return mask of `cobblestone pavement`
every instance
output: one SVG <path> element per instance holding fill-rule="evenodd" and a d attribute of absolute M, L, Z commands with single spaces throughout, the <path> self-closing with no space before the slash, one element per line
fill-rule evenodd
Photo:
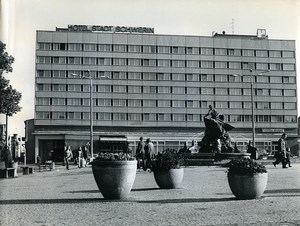
<path fill-rule="evenodd" d="M 226 175 L 226 169 L 218 166 L 208 167 L 204 166 L 198 167 L 186 167 L 181 189 L 160 190 L 154 180 L 153 174 L 148 172 L 137 172 L 135 183 L 128 199 L 120 201 L 110 201 L 104 200 L 96 185 L 90 167 L 79 169 L 72 165 L 69 171 L 61 166 L 52 171 L 36 172 L 30 175 L 21 175 L 17 178 L 7 179 L 0 179 L 0 225 L 6 226 L 21 225 L 31 226 L 36 225 L 73 225 L 141 225 L 145 226 L 156 225 L 271 225 L 300 225 L 300 163 L 295 163 L 292 168 L 286 169 L 267 165 L 269 176 L 267 188 L 262 198 L 255 200 L 236 200 L 230 190 Z"/>

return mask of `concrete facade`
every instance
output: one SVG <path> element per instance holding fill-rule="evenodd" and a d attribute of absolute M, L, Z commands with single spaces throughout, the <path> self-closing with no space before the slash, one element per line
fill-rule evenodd
<path fill-rule="evenodd" d="M 102 28 L 97 31 L 83 27 L 75 29 L 69 26 L 69 28 L 58 28 L 54 31 L 37 31 L 36 44 L 36 80 L 34 129 L 35 155 L 50 148 L 61 150 L 64 142 L 75 148 L 86 143 L 89 139 L 90 111 L 90 80 L 73 75 L 86 75 L 88 70 L 93 79 L 93 114 L 95 153 L 100 135 L 126 135 L 133 151 L 140 136 L 151 137 L 157 149 L 162 150 L 168 147 L 179 148 L 184 141 L 201 140 L 205 129 L 203 117 L 208 112 L 208 105 L 213 105 L 219 113 L 224 114 L 226 122 L 236 127 L 231 133 L 240 148 L 244 149 L 252 135 L 251 106 L 251 80 L 253 78 L 256 128 L 256 146 L 262 149 L 274 150 L 281 133 L 285 131 L 293 142 L 297 136 L 297 109 L 295 51 L 295 41 L 269 39 L 264 30 L 258 30 L 257 35 L 238 35 L 214 34 L 210 37 L 202 36 L 168 35 L 152 34 L 152 30 L 127 28 L 116 32 Z M 261 75 L 260 72 L 271 70 Z"/>

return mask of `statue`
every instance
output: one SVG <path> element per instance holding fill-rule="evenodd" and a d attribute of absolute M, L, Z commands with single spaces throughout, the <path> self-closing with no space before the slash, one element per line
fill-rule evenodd
<path fill-rule="evenodd" d="M 233 152 L 234 150 L 234 142 L 232 138 L 230 136 L 228 132 L 234 128 L 234 127 L 225 122 L 224 121 L 224 115 L 220 114 L 210 105 L 209 104 L 209 109 L 208 113 L 204 116 L 204 121 L 206 129 L 205 132 L 204 136 L 201 142 L 200 143 L 200 147 L 199 152 L 211 152 L 215 153 L 228 152 Z"/>

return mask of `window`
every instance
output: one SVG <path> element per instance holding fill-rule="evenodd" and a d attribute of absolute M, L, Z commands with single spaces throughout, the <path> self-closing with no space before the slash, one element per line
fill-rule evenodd
<path fill-rule="evenodd" d="M 237 108 L 242 109 L 242 101 L 235 101 L 233 102 L 229 102 L 230 108 Z"/>
<path fill-rule="evenodd" d="M 142 115 L 138 113 L 128 113 L 128 120 L 131 121 L 141 121 L 142 119 Z"/>
<path fill-rule="evenodd" d="M 173 121 L 185 121 L 185 114 L 173 114 Z"/>
<path fill-rule="evenodd" d="M 81 58 L 79 57 L 68 57 L 68 64 L 81 64 Z M 94 59 L 96 59 L 95 57 Z M 86 62 L 85 64 L 87 64 Z"/>
<path fill-rule="evenodd" d="M 185 94 L 185 87 L 172 87 L 172 93 L 175 94 Z"/>
<path fill-rule="evenodd" d="M 68 50 L 71 51 L 81 51 L 82 49 L 82 45 L 77 43 L 69 43 L 68 46 Z"/>
<path fill-rule="evenodd" d="M 156 53 L 156 46 L 143 46 L 143 52 L 146 53 Z"/>
<path fill-rule="evenodd" d="M 90 106 L 90 99 L 88 98 L 82 98 L 82 106 Z"/>
<path fill-rule="evenodd" d="M 284 89 L 284 96 L 296 96 L 296 90 L 288 89 Z"/>
<path fill-rule="evenodd" d="M 141 90 L 141 86 L 128 86 L 128 93 L 142 93 Z"/>
<path fill-rule="evenodd" d="M 156 107 L 156 100 L 143 100 L 143 107 Z"/>
<path fill-rule="evenodd" d="M 111 58 L 98 58 L 98 65 L 111 65 L 112 63 Z"/>
<path fill-rule="evenodd" d="M 228 108 L 228 102 L 222 101 L 216 101 L 215 104 L 215 108 Z"/>
<path fill-rule="evenodd" d="M 143 62 L 143 66 L 156 66 L 156 60 L 152 59 L 143 59 L 142 62 Z"/>
<path fill-rule="evenodd" d="M 212 101 L 201 101 L 201 108 L 208 108 L 209 105 L 215 106 L 214 105 Z"/>
<path fill-rule="evenodd" d="M 226 88 L 215 88 L 215 94 L 218 95 L 228 95 L 228 89 Z"/>
<path fill-rule="evenodd" d="M 97 72 L 99 73 L 95 74 L 95 78 L 103 79 L 104 78 L 111 78 L 112 76 L 111 77 L 111 73 L 112 72 L 108 71 L 103 72 L 105 71 L 99 71 Z M 90 73 L 93 77 L 92 73 L 93 75 L 93 71 L 92 71 Z"/>
<path fill-rule="evenodd" d="M 139 80 L 141 79 L 141 73 L 139 72 L 128 72 L 128 79 Z"/>
<path fill-rule="evenodd" d="M 227 55 L 227 49 L 225 49 L 215 48 L 214 51 L 215 55 Z"/>
<path fill-rule="evenodd" d="M 144 86 L 143 89 L 143 93 L 156 93 L 156 87 L 154 86 Z"/>
<path fill-rule="evenodd" d="M 283 116 L 281 115 L 272 115 L 271 118 L 271 122 L 283 122 Z"/>
<path fill-rule="evenodd" d="M 86 51 L 97 51 L 97 44 L 83 44 L 83 50 Z"/>
<path fill-rule="evenodd" d="M 141 66 L 141 59 L 128 59 L 128 65 L 131 66 Z"/>
<path fill-rule="evenodd" d="M 270 83 L 282 83 L 282 77 L 280 76 L 270 76 Z"/>
<path fill-rule="evenodd" d="M 201 48 L 201 55 L 213 55 L 213 48 Z"/>
<path fill-rule="evenodd" d="M 113 92 L 118 93 L 126 93 L 126 86 L 122 85 L 114 85 L 113 88 Z"/>
<path fill-rule="evenodd" d="M 269 96 L 269 90 L 267 89 L 256 89 L 255 92 L 256 90 L 256 95 L 261 96 Z"/>
<path fill-rule="evenodd" d="M 220 62 L 216 61 L 215 64 L 215 68 L 227 68 L 227 62 Z"/>
<path fill-rule="evenodd" d="M 242 76 L 238 76 L 230 75 L 229 74 L 228 79 L 230 83 L 235 82 L 241 82 L 242 80 Z"/>
<path fill-rule="evenodd" d="M 67 112 L 67 118 L 70 119 L 81 119 L 81 113 L 79 112 Z"/>
<path fill-rule="evenodd" d="M 98 99 L 97 102 L 97 106 L 111 106 L 111 99 Z"/>
<path fill-rule="evenodd" d="M 52 105 L 65 105 L 65 100 L 67 99 L 63 98 L 52 98 Z"/>
<path fill-rule="evenodd" d="M 158 46 L 158 53 L 168 53 L 169 55 L 170 51 L 170 47 L 168 46 Z"/>
<path fill-rule="evenodd" d="M 81 92 L 81 85 L 79 84 L 68 84 L 67 87 L 68 87 L 68 91 L 79 92 Z"/>
<path fill-rule="evenodd" d="M 200 115 L 196 114 L 187 114 L 187 121 L 195 121 L 199 122 L 200 120 Z"/>
<path fill-rule="evenodd" d="M 37 63 L 44 64 L 50 64 L 51 62 L 51 57 L 47 57 L 39 56 L 37 58 Z"/>
<path fill-rule="evenodd" d="M 213 68 L 213 61 L 201 61 L 201 68 Z"/>
<path fill-rule="evenodd" d="M 189 81 L 199 81 L 199 74 L 187 74 L 186 76 L 186 80 Z"/>
<path fill-rule="evenodd" d="M 175 54 L 185 54 L 185 47 L 172 47 L 172 53 Z"/>
<path fill-rule="evenodd" d="M 111 86 L 109 85 L 98 85 L 98 92 L 111 92 Z"/>
<path fill-rule="evenodd" d="M 113 72 L 113 79 L 126 79 L 126 72 Z"/>
<path fill-rule="evenodd" d="M 128 45 L 128 52 L 141 52 L 141 46 L 139 45 Z"/>
<path fill-rule="evenodd" d="M 79 98 L 68 98 L 67 101 L 67 105 L 72 106 L 81 106 L 81 99 Z"/>
<path fill-rule="evenodd" d="M 112 50 L 112 45 L 108 44 L 99 44 L 98 46 L 98 50 L 102 52 L 111 52 Z"/>
<path fill-rule="evenodd" d="M 158 59 L 157 62 L 157 66 L 162 67 L 170 67 L 171 63 L 171 61 L 169 60 L 162 59 Z"/>
<path fill-rule="evenodd" d="M 66 71 L 62 70 L 54 70 L 52 73 L 53 78 L 66 78 Z"/>
<path fill-rule="evenodd" d="M 172 103 L 172 107 L 182 108 L 185 107 L 185 101 L 183 100 L 173 100 Z"/>
<path fill-rule="evenodd" d="M 186 47 L 186 54 L 199 54 L 199 48 L 195 47 Z"/>
<path fill-rule="evenodd" d="M 141 100 L 135 99 L 129 99 L 128 102 L 128 107 L 141 107 Z"/>
<path fill-rule="evenodd" d="M 98 120 L 103 120 L 104 121 L 111 120 L 111 113 L 98 113 Z"/>
<path fill-rule="evenodd" d="M 283 96 L 282 93 L 282 89 L 271 89 L 270 91 L 270 95 L 273 96 Z"/>
<path fill-rule="evenodd" d="M 294 51 L 282 51 L 282 57 L 285 58 L 294 58 L 295 56 Z"/>
<path fill-rule="evenodd" d="M 174 73 L 173 75 L 172 73 L 172 80 L 177 81 L 185 81 L 185 74 Z"/>
<path fill-rule="evenodd" d="M 126 65 L 126 59 L 124 58 L 113 58 L 113 65 L 122 66 Z"/>
<path fill-rule="evenodd" d="M 229 68 L 232 69 L 241 69 L 241 63 L 239 62 L 229 62 Z"/>
<path fill-rule="evenodd" d="M 203 95 L 207 94 L 206 95 L 214 94 L 214 89 L 212 88 L 201 88 L 201 94 L 205 94 Z"/>
<path fill-rule="evenodd" d="M 62 84 L 52 84 L 52 91 L 66 91 L 66 85 Z"/>
<path fill-rule="evenodd" d="M 53 43 L 53 50 L 67 50 L 67 45 L 64 43 Z"/>
<path fill-rule="evenodd" d="M 290 109 L 288 110 L 295 109 L 296 109 L 296 103 L 290 102 L 284 102 L 284 109 Z"/>
<path fill-rule="evenodd" d="M 113 113 L 113 120 L 118 121 L 123 121 L 127 120 L 126 113 Z"/>
<path fill-rule="evenodd" d="M 199 88 L 195 87 L 187 87 L 187 94 L 199 94 L 200 93 Z"/>
<path fill-rule="evenodd" d="M 257 109 L 270 109 L 270 105 L 269 102 L 257 102 Z"/>
<path fill-rule="evenodd" d="M 256 63 L 256 69 L 259 70 L 268 70 L 268 64 L 266 63 Z"/>
<path fill-rule="evenodd" d="M 242 122 L 243 120 L 241 119 L 243 119 L 242 115 L 230 115 L 229 119 L 231 119 L 228 121 L 233 122 Z"/>
<path fill-rule="evenodd" d="M 143 120 L 146 121 L 155 121 L 156 119 L 156 114 L 152 113 L 144 113 L 143 116 Z"/>
<path fill-rule="evenodd" d="M 214 76 L 212 75 L 214 74 L 202 74 L 200 75 L 201 77 L 201 81 L 213 81 Z"/>
<path fill-rule="evenodd" d="M 268 115 L 258 115 L 257 117 L 257 121 L 260 122 L 270 122 L 269 117 Z"/>
<path fill-rule="evenodd" d="M 269 77 L 267 76 L 258 76 L 256 77 L 257 81 L 255 82 L 262 83 L 269 83 Z"/>
<path fill-rule="evenodd" d="M 229 95 L 242 95 L 242 89 L 240 88 L 230 88 L 229 91 Z"/>
<path fill-rule="evenodd" d="M 245 56 L 252 56 L 250 57 L 254 56 L 254 50 L 242 50 L 242 55 Z"/>
<path fill-rule="evenodd" d="M 186 107 L 189 108 L 198 108 L 199 106 L 199 101 L 191 100 L 187 100 L 186 103 Z"/>
<path fill-rule="evenodd" d="M 51 116 L 50 118 L 51 114 L 50 112 L 36 112 L 36 118 L 39 119 L 51 119 Z"/>
<path fill-rule="evenodd" d="M 51 43 L 38 43 L 37 45 L 37 49 L 40 50 L 51 50 Z"/>
<path fill-rule="evenodd" d="M 271 102 L 271 109 L 283 109 L 283 103 L 281 102 Z"/>
<path fill-rule="evenodd" d="M 276 58 L 280 58 L 281 56 L 281 51 L 270 50 L 269 53 L 269 57 Z"/>
<path fill-rule="evenodd" d="M 183 60 L 172 60 L 172 66 L 175 67 L 185 67 L 185 61 Z"/>
<path fill-rule="evenodd" d="M 168 100 L 158 100 L 157 105 L 158 103 L 158 107 L 171 107 L 171 102 Z"/>
<path fill-rule="evenodd" d="M 113 106 L 125 107 L 126 105 L 126 100 L 124 99 L 113 99 Z"/>
<path fill-rule="evenodd" d="M 249 109 L 252 108 L 252 103 L 250 102 L 246 102 L 246 100 L 243 104 L 243 108 L 245 109 Z"/>
<path fill-rule="evenodd" d="M 286 115 L 284 117 L 284 122 L 293 123 L 297 122 L 297 117 L 296 116 Z"/>
<path fill-rule="evenodd" d="M 284 76 L 283 79 L 283 83 L 295 84 L 296 82 L 296 78 L 294 77 Z"/>
<path fill-rule="evenodd" d="M 124 45 L 114 44 L 113 47 L 113 51 L 116 52 L 126 52 L 127 50 L 126 46 L 127 47 L 128 46 Z"/>
<path fill-rule="evenodd" d="M 241 50 L 239 49 L 228 49 L 228 55 L 231 56 L 241 56 Z"/>
<path fill-rule="evenodd" d="M 156 80 L 156 74 L 154 73 L 145 72 L 144 74 L 143 72 L 143 80 L 149 80 L 153 81 Z"/>
<path fill-rule="evenodd" d="M 199 66 L 199 61 L 191 60 L 187 60 L 187 67 L 188 67 L 195 68 L 193 67 L 198 68 Z"/>
<path fill-rule="evenodd" d="M 50 98 L 36 98 L 36 104 L 39 105 L 50 105 Z"/>
<path fill-rule="evenodd" d="M 287 71 L 295 71 L 295 64 L 283 64 L 282 69 L 282 70 Z"/>
<path fill-rule="evenodd" d="M 215 77 L 215 82 L 227 82 L 227 75 L 222 75 L 216 74 Z"/>
<path fill-rule="evenodd" d="M 171 73 L 158 73 L 157 76 L 157 80 L 170 80 L 171 75 L 169 74 Z"/>
<path fill-rule="evenodd" d="M 51 71 L 49 70 L 38 70 L 37 73 L 37 77 L 51 77 Z"/>
<path fill-rule="evenodd" d="M 256 50 L 256 57 L 268 57 L 268 51 L 266 50 Z"/>
<path fill-rule="evenodd" d="M 159 114 L 157 114 L 157 120 L 160 121 L 171 121 L 171 114 L 161 113 Z"/>
<path fill-rule="evenodd" d="M 64 112 L 52 112 L 52 119 L 66 119 L 66 113 Z"/>
<path fill-rule="evenodd" d="M 168 93 L 166 94 L 171 93 L 171 88 L 166 86 L 160 86 L 158 87 L 157 88 L 157 93 Z"/>

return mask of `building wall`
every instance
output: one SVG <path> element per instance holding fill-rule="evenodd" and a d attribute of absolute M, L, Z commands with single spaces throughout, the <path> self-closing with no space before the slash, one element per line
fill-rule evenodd
<path fill-rule="evenodd" d="M 225 115 L 225 120 L 236 128 L 245 137 L 251 137 L 251 78 L 254 83 L 256 130 L 257 134 L 267 134 L 275 140 L 274 132 L 284 131 L 296 135 L 297 131 L 297 110 L 295 54 L 295 42 L 290 40 L 275 40 L 253 36 L 231 35 L 216 35 L 211 37 L 172 35 L 106 33 L 85 32 L 61 31 L 37 31 L 35 125 L 41 128 L 46 127 L 51 131 L 61 128 L 63 134 L 68 134 L 65 127 L 69 128 L 75 126 L 87 132 L 89 124 L 90 102 L 89 79 L 80 78 L 72 74 L 88 76 L 88 69 L 93 79 L 93 119 L 95 134 L 100 134 L 108 131 L 117 133 L 120 127 L 129 135 L 141 129 L 144 133 L 159 131 L 170 128 L 176 133 L 185 130 L 193 134 L 195 130 L 204 132 L 203 116 L 207 113 L 208 105 L 212 105 L 221 113 Z M 266 70 L 270 71 L 259 76 L 259 73 Z M 261 142 L 265 139 L 262 135 Z"/>

